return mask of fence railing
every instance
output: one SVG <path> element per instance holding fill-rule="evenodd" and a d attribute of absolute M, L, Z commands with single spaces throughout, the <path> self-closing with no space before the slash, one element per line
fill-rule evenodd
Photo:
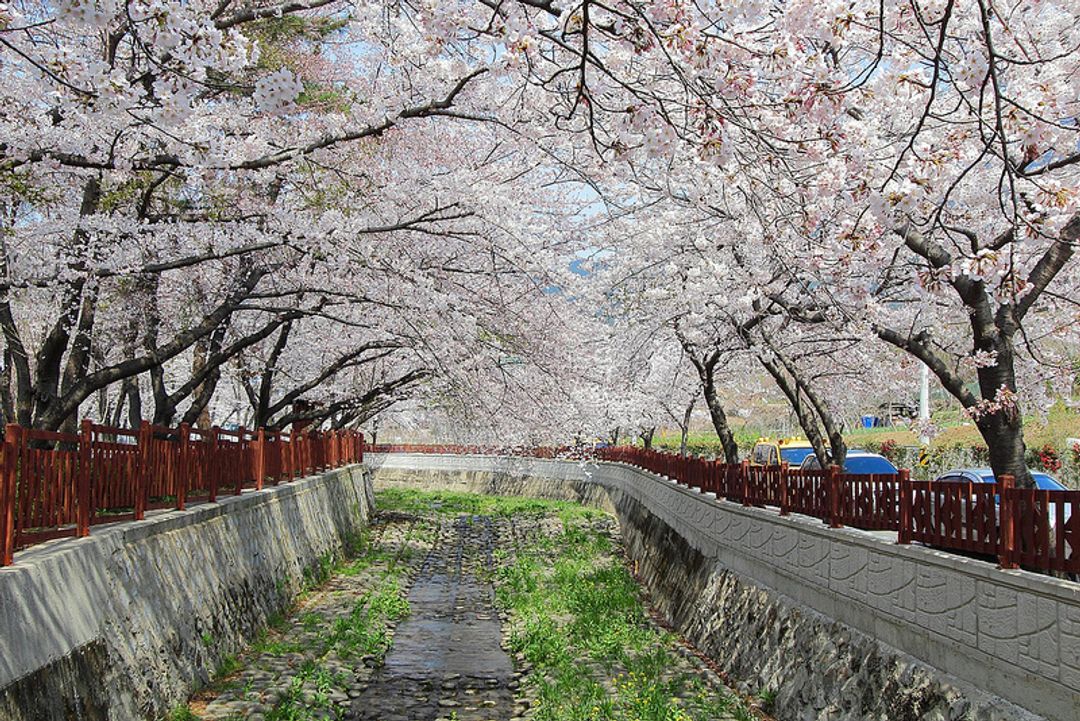
<path fill-rule="evenodd" d="M 205 431 L 183 424 L 175 429 L 144 423 L 137 429 L 126 429 L 97 424 L 84 420 L 77 435 L 8 426 L 0 450 L 0 566 L 11 564 L 16 550 L 54 538 L 87 536 L 93 524 L 143 519 L 147 510 L 165 508 L 185 509 L 191 501 L 215 501 L 223 494 L 240 495 L 244 488 L 260 489 L 319 471 L 363 461 L 363 435 L 353 430 L 286 434 L 278 431 L 212 428 Z"/>
<path fill-rule="evenodd" d="M 945 549 L 996 557 L 1001 567 L 1080 574 L 1080 491 L 1052 491 L 1015 488 L 1012 476 L 1002 476 L 999 483 L 913 482 L 907 469 L 895 474 L 845 474 L 834 466 L 824 470 L 804 470 L 778 466 L 732 465 L 701 458 L 686 458 L 632 447 L 599 449 L 600 458 L 633 464 L 742 505 L 775 506 L 783 516 L 795 512 L 818 518 L 834 527 L 849 526 L 864 529 L 897 532 L 897 543 L 918 542 Z"/>

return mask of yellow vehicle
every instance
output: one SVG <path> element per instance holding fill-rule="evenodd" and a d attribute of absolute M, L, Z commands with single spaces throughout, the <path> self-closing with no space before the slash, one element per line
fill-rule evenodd
<path fill-rule="evenodd" d="M 803 459 L 814 452 L 810 443 L 804 439 L 792 437 L 785 439 L 760 438 L 755 444 L 749 458 L 750 465 L 761 466 L 768 466 L 779 465 L 784 462 L 788 463 L 791 467 L 799 467 Z"/>

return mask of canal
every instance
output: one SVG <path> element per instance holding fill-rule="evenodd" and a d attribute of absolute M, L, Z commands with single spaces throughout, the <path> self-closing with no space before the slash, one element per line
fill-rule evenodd
<path fill-rule="evenodd" d="M 615 519 L 603 512 L 568 503 L 454 493 L 388 489 L 377 494 L 377 513 L 367 533 L 353 540 L 345 559 L 327 560 L 310 574 L 308 586 L 288 615 L 273 619 L 260 639 L 238 656 L 225 659 L 212 684 L 172 713 L 174 719 L 277 721 L 339 720 L 374 721 L 487 721 L 525 718 L 540 721 L 679 721 L 753 718 L 757 712 L 735 694 L 672 634 L 652 622 L 644 596 L 625 562 Z"/>

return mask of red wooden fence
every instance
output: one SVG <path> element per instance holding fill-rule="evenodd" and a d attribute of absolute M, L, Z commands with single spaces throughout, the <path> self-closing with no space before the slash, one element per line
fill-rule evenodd
<path fill-rule="evenodd" d="M 820 518 L 834 527 L 849 526 L 865 529 L 896 531 L 899 543 L 919 542 L 941 548 L 997 557 L 1001 566 L 1080 574 L 1080 491 L 1050 491 L 1014 488 L 1012 477 L 1002 476 L 1000 484 L 973 484 L 912 481 L 906 469 L 895 475 L 843 474 L 835 466 L 825 470 L 800 470 L 779 466 L 738 466 L 697 458 L 685 458 L 637 448 L 607 448 L 597 451 L 601 458 L 633 464 L 742 505 L 776 506 L 782 515 L 794 512 Z"/>
<path fill-rule="evenodd" d="M 928 481 L 910 481 L 905 500 L 910 506 L 910 524 L 902 542 L 918 541 L 931 545 L 987 555 L 997 555 L 999 551 L 997 485 Z"/>
<path fill-rule="evenodd" d="M 142 519 L 148 509 L 164 508 L 183 510 L 190 501 L 215 501 L 220 494 L 239 495 L 245 487 L 258 489 L 329 468 L 363 461 L 363 435 L 356 431 L 339 431 L 290 434 L 273 431 L 226 430 L 216 427 L 204 431 L 184 425 L 173 429 L 144 423 L 137 429 L 123 429 L 87 422 L 83 421 L 78 434 L 55 433 L 8 425 L 0 450 L 0 566 L 12 563 L 14 551 L 49 539 L 89 535 L 91 524 Z"/>
<path fill-rule="evenodd" d="M 1009 482 L 1001 487 L 1002 535 L 1009 537 L 1002 553 L 1002 565 L 1013 567 L 1017 565 L 1080 575 L 1080 491 L 1056 491 L 1013 488 Z"/>

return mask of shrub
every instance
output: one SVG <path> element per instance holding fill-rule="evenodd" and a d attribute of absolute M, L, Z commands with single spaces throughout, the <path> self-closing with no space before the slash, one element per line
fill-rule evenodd
<path fill-rule="evenodd" d="M 1042 469 L 1048 472 L 1057 472 L 1062 468 L 1063 464 L 1057 450 L 1050 444 L 1045 444 L 1038 452 L 1038 457 L 1039 463 Z"/>
<path fill-rule="evenodd" d="M 896 440 L 891 438 L 883 441 L 880 445 L 879 453 L 890 461 L 895 463 L 898 457 L 899 445 Z"/>

